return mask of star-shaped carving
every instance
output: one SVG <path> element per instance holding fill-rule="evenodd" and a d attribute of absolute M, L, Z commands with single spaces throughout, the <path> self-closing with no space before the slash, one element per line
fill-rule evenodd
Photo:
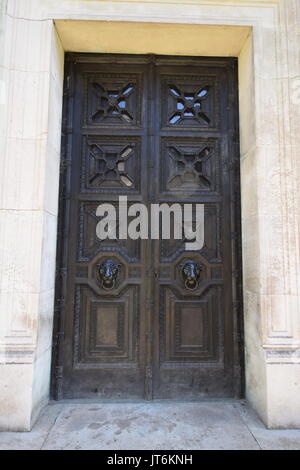
<path fill-rule="evenodd" d="M 124 147 L 120 152 L 115 151 L 103 151 L 97 144 L 93 144 L 90 150 L 91 156 L 95 161 L 95 170 L 96 170 L 90 179 L 90 184 L 92 184 L 96 181 L 99 183 L 106 179 L 114 180 L 118 180 L 124 185 L 128 187 L 133 185 L 133 182 L 131 178 L 125 170 L 126 162 L 133 154 L 133 147 L 129 145 Z"/>
<path fill-rule="evenodd" d="M 203 87 L 195 93 L 187 92 L 180 91 L 178 87 L 174 86 L 169 86 L 169 92 L 172 97 L 176 99 L 176 111 L 173 112 L 169 118 L 169 124 L 178 124 L 182 120 L 188 118 L 196 118 L 201 124 L 204 120 L 206 124 L 210 124 L 210 119 L 204 111 L 203 108 L 203 101 L 207 98 L 209 91 L 209 86 Z"/>
<path fill-rule="evenodd" d="M 168 182 L 168 186 L 171 188 L 175 188 L 185 186 L 194 186 L 198 188 L 200 183 L 207 187 L 211 187 L 211 182 L 207 174 L 205 174 L 203 167 L 203 163 L 209 158 L 212 150 L 210 147 L 206 147 L 197 152 L 180 150 L 174 146 L 170 146 L 169 149 L 169 155 L 174 163 L 174 171 Z"/>
<path fill-rule="evenodd" d="M 113 90 L 109 90 L 105 89 L 102 85 L 97 82 L 93 82 L 93 89 L 98 99 L 97 106 L 95 111 L 92 116 L 92 120 L 101 120 L 107 117 L 118 117 L 130 123 L 133 119 L 127 108 L 127 100 L 134 90 L 134 86 L 132 84 L 128 84 L 121 89 Z"/>

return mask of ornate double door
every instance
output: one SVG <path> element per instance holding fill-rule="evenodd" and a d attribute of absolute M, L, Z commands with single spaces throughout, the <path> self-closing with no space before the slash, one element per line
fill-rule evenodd
<path fill-rule="evenodd" d="M 59 244 L 58 253 L 57 298 L 54 363 L 54 388 L 58 398 L 124 399 L 152 398 L 191 399 L 241 396 L 239 213 L 239 189 L 236 59 L 208 59 L 155 56 L 89 55 L 68 55 L 66 75 Z M 187 250 L 184 232 L 180 240 L 173 237 L 151 239 L 150 226 L 148 239 L 120 238 L 119 196 L 127 196 L 127 210 L 136 203 L 142 203 L 151 211 L 151 204 L 204 204 L 204 246 L 199 250 Z M 101 203 L 115 206 L 117 239 L 100 240 L 97 235 L 98 217 L 97 209 Z M 129 223 L 135 218 L 127 214 Z"/>

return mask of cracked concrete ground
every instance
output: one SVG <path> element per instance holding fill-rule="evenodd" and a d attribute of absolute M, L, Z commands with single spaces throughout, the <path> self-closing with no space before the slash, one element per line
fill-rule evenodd
<path fill-rule="evenodd" d="M 100 403 L 52 403 L 46 408 L 31 432 L 16 433 L 12 432 L 0 432 L 0 450 L 42 449 L 49 450 L 95 449 L 100 450 L 164 450 L 243 449 L 252 450 L 267 449 L 300 450 L 300 430 L 267 430 L 247 404 L 243 402 L 176 402 Z"/>

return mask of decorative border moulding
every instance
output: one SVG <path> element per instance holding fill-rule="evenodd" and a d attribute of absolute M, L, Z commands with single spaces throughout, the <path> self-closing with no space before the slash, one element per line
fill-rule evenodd
<path fill-rule="evenodd" d="M 12 345 L 8 347 L 6 346 L 0 346 L 0 364 L 33 364 L 34 360 L 36 349 L 35 345 L 22 346 L 20 345 L 14 346 Z"/>
<path fill-rule="evenodd" d="M 269 364 L 299 364 L 300 362 L 300 351 L 299 346 L 294 349 L 275 349 L 271 349 L 268 345 L 268 349 L 266 351 L 266 362 Z"/>
<path fill-rule="evenodd" d="M 166 23 L 173 22 L 207 24 L 233 24 L 250 25 L 264 17 L 266 23 L 267 17 L 271 21 L 270 13 L 281 1 L 267 1 L 244 0 L 228 1 L 224 0 L 212 1 L 175 1 L 162 1 L 144 0 L 140 2 L 136 0 L 101 0 L 97 1 L 89 0 L 78 1 L 74 0 L 65 1 L 59 0 L 21 0 L 9 0 L 7 6 L 7 14 L 15 18 L 36 20 L 59 19 L 90 20 L 97 21 L 102 20 L 119 21 L 161 22 Z"/>

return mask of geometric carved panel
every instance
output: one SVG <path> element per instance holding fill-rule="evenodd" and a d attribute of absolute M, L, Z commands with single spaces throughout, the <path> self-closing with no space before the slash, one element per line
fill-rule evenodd
<path fill-rule="evenodd" d="M 203 247 L 200 251 L 201 255 L 205 257 L 208 262 L 222 262 L 222 251 L 221 210 L 222 212 L 221 204 L 205 203 L 204 206 L 204 243 Z M 171 238 L 170 240 L 160 240 L 160 262 L 164 263 L 175 260 L 178 256 L 186 250 L 185 245 L 188 241 L 183 235 L 182 239 Z M 183 206 L 181 203 L 182 210 L 182 214 L 184 214 Z M 193 218 L 195 215 L 193 211 Z"/>
<path fill-rule="evenodd" d="M 160 299 L 160 363 L 177 363 L 186 362 L 190 363 L 199 362 L 218 361 L 219 357 L 219 340 L 218 335 L 220 318 L 220 303 L 218 299 L 220 294 L 219 288 L 215 287 L 211 287 L 207 293 L 196 300 L 181 300 L 167 287 L 162 287 Z"/>
<path fill-rule="evenodd" d="M 215 126 L 218 121 L 218 113 L 215 93 L 216 85 L 216 80 L 212 77 L 201 77 L 201 83 L 198 76 L 187 76 L 181 75 L 179 76 L 168 76 L 164 77 L 162 91 L 163 120 L 164 126 L 177 128 L 178 127 L 184 127 L 211 128 Z"/>
<path fill-rule="evenodd" d="M 101 363 L 101 368 L 104 364 L 113 365 L 127 363 L 133 363 L 137 361 L 138 345 L 138 325 L 139 321 L 138 314 L 138 287 L 129 287 L 119 298 L 112 300 L 110 299 L 106 300 L 93 294 L 89 287 L 81 286 L 77 286 L 75 309 L 75 338 L 74 349 L 75 367 L 80 367 L 80 364 Z"/>
<path fill-rule="evenodd" d="M 82 191 L 97 192 L 113 192 L 113 190 L 119 192 L 125 192 L 139 189 L 140 185 L 140 159 L 138 143 L 136 139 L 124 138 L 105 137 L 96 139 L 89 139 L 85 147 L 85 157 L 82 162 L 81 181 L 81 187 Z"/>
<path fill-rule="evenodd" d="M 116 126 L 130 126 L 139 124 L 140 120 L 140 76 L 137 74 L 117 74 L 106 74 L 88 75 L 86 82 L 87 107 L 86 114 L 86 123 L 90 125 L 97 125 L 113 127 Z"/>
<path fill-rule="evenodd" d="M 193 196 L 195 191 L 214 192 L 219 190 L 219 171 L 220 159 L 216 152 L 214 141 L 201 141 L 197 142 L 195 138 L 191 141 L 187 140 L 181 140 L 163 141 L 162 156 L 162 175 L 161 188 L 163 192 L 179 192 L 186 197 Z"/>
<path fill-rule="evenodd" d="M 96 211 L 100 203 L 106 201 L 101 201 L 97 202 L 81 202 L 79 209 L 79 225 L 78 254 L 77 261 L 90 261 L 95 255 L 101 251 L 118 251 L 129 261 L 135 262 L 139 260 L 140 254 L 140 240 L 133 240 L 129 238 L 124 240 L 119 238 L 115 239 L 110 239 L 100 240 L 97 235 L 96 228 L 101 218 L 96 215 Z M 118 203 L 114 202 L 110 202 L 115 208 L 116 214 L 118 214 Z M 116 232 L 118 237 L 119 224 L 117 220 Z M 131 207 L 129 203 L 127 207 Z"/>

